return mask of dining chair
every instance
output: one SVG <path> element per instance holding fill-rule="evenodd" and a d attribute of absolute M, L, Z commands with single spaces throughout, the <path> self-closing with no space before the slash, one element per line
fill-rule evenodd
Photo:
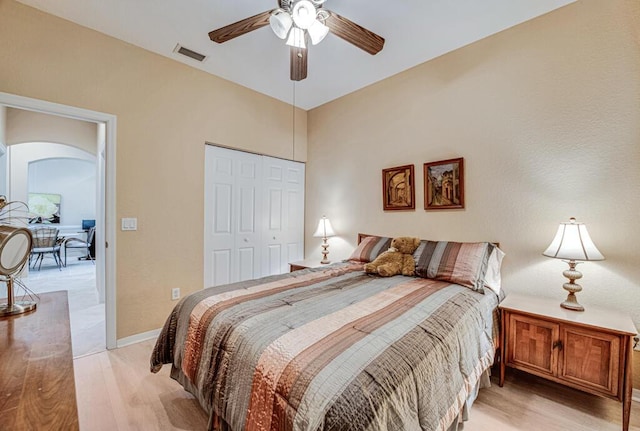
<path fill-rule="evenodd" d="M 91 256 L 90 248 L 95 236 L 95 226 L 88 229 L 86 241 L 76 238 L 72 237 L 68 238 L 64 241 L 64 266 L 67 267 L 67 249 L 85 249 L 87 254 L 86 255 L 87 259 L 92 261 L 95 266 L 95 263 L 92 254 Z"/>
<path fill-rule="evenodd" d="M 32 268 L 33 270 L 38 264 L 38 270 L 40 270 L 45 254 L 51 254 L 60 270 L 62 269 L 62 264 L 60 252 L 61 250 L 61 243 L 58 238 L 59 229 L 52 227 L 39 227 L 32 230 L 33 239 L 31 252 L 29 261 L 31 265 L 32 258 L 35 256 Z"/>

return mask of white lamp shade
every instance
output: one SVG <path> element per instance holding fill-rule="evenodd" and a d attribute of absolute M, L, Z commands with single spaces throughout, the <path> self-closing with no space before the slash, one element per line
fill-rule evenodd
<path fill-rule="evenodd" d="M 574 218 L 570 218 L 570 222 L 560 224 L 555 237 L 549 246 L 542 254 L 546 256 L 560 259 L 586 261 L 604 260 L 604 257 L 597 248 L 591 239 L 586 227 L 583 223 L 577 223 Z"/>
<path fill-rule="evenodd" d="M 328 218 L 327 219 L 324 215 L 320 220 L 317 228 L 313 236 L 316 237 L 328 237 L 335 236 L 335 233 Z"/>
<path fill-rule="evenodd" d="M 292 18 L 296 25 L 302 29 L 307 29 L 313 24 L 316 19 L 316 9 L 312 2 L 308 0 L 299 0 L 294 6 L 292 12 Z"/>
<path fill-rule="evenodd" d="M 281 9 L 277 9 L 270 15 L 269 22 L 271 27 L 276 36 L 282 39 L 286 38 L 293 24 L 293 21 L 291 17 L 288 13 Z"/>
<path fill-rule="evenodd" d="M 306 48 L 304 30 L 297 27 L 293 27 L 290 32 L 286 43 L 287 45 L 303 49 Z"/>
<path fill-rule="evenodd" d="M 309 34 L 312 44 L 316 45 L 322 41 L 329 32 L 329 28 L 316 19 L 311 26 L 307 30 Z"/>

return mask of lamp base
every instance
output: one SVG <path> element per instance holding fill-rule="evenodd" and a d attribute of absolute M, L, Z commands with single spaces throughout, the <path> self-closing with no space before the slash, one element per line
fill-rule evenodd
<path fill-rule="evenodd" d="M 583 306 L 582 305 L 578 303 L 575 293 L 571 292 L 572 293 L 569 293 L 565 301 L 560 304 L 560 306 L 566 309 L 568 309 L 576 311 L 583 311 L 585 310 Z"/>
<path fill-rule="evenodd" d="M 577 262 L 573 260 L 566 261 L 569 265 L 569 269 L 562 272 L 564 276 L 569 279 L 569 282 L 563 284 L 563 288 L 569 293 L 565 301 L 560 304 L 563 308 L 575 311 L 584 311 L 584 307 L 577 301 L 576 293 L 582 291 L 582 285 L 575 283 L 575 280 L 582 278 L 582 273 L 576 269 Z"/>
<path fill-rule="evenodd" d="M 26 313 L 32 311 L 36 309 L 37 303 L 33 301 L 17 301 L 12 304 L 4 303 L 0 305 L 0 317 L 2 317 L 20 314 Z"/>
<path fill-rule="evenodd" d="M 322 249 L 322 253 L 321 251 L 323 257 L 321 261 L 319 262 L 322 264 L 328 264 L 332 262 L 328 259 L 328 250 L 327 250 L 329 246 L 326 237 L 323 237 L 323 244 L 321 245 Z"/>

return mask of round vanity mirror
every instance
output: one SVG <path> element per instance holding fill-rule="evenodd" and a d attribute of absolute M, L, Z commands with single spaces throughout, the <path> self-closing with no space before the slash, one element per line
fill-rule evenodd
<path fill-rule="evenodd" d="M 0 225 L 0 275 L 9 276 L 20 270 L 29 257 L 32 240 L 31 232 L 27 228 L 9 226 L 5 225 Z"/>
<path fill-rule="evenodd" d="M 14 281 L 14 277 L 21 272 L 30 255 L 32 243 L 32 234 L 27 228 L 8 225 L 0 225 L 0 280 L 5 282 L 7 286 L 7 303 L 0 303 L 0 316 L 6 316 L 24 313 L 35 309 L 37 304 L 35 301 L 14 301 L 14 293 L 13 289 Z"/>

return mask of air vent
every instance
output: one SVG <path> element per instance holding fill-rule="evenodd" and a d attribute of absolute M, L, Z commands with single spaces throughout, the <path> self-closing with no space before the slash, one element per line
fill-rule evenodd
<path fill-rule="evenodd" d="M 178 44 L 174 50 L 174 52 L 176 52 L 183 55 L 195 60 L 199 62 L 203 62 L 206 58 L 206 56 L 204 55 L 184 47 Z"/>

